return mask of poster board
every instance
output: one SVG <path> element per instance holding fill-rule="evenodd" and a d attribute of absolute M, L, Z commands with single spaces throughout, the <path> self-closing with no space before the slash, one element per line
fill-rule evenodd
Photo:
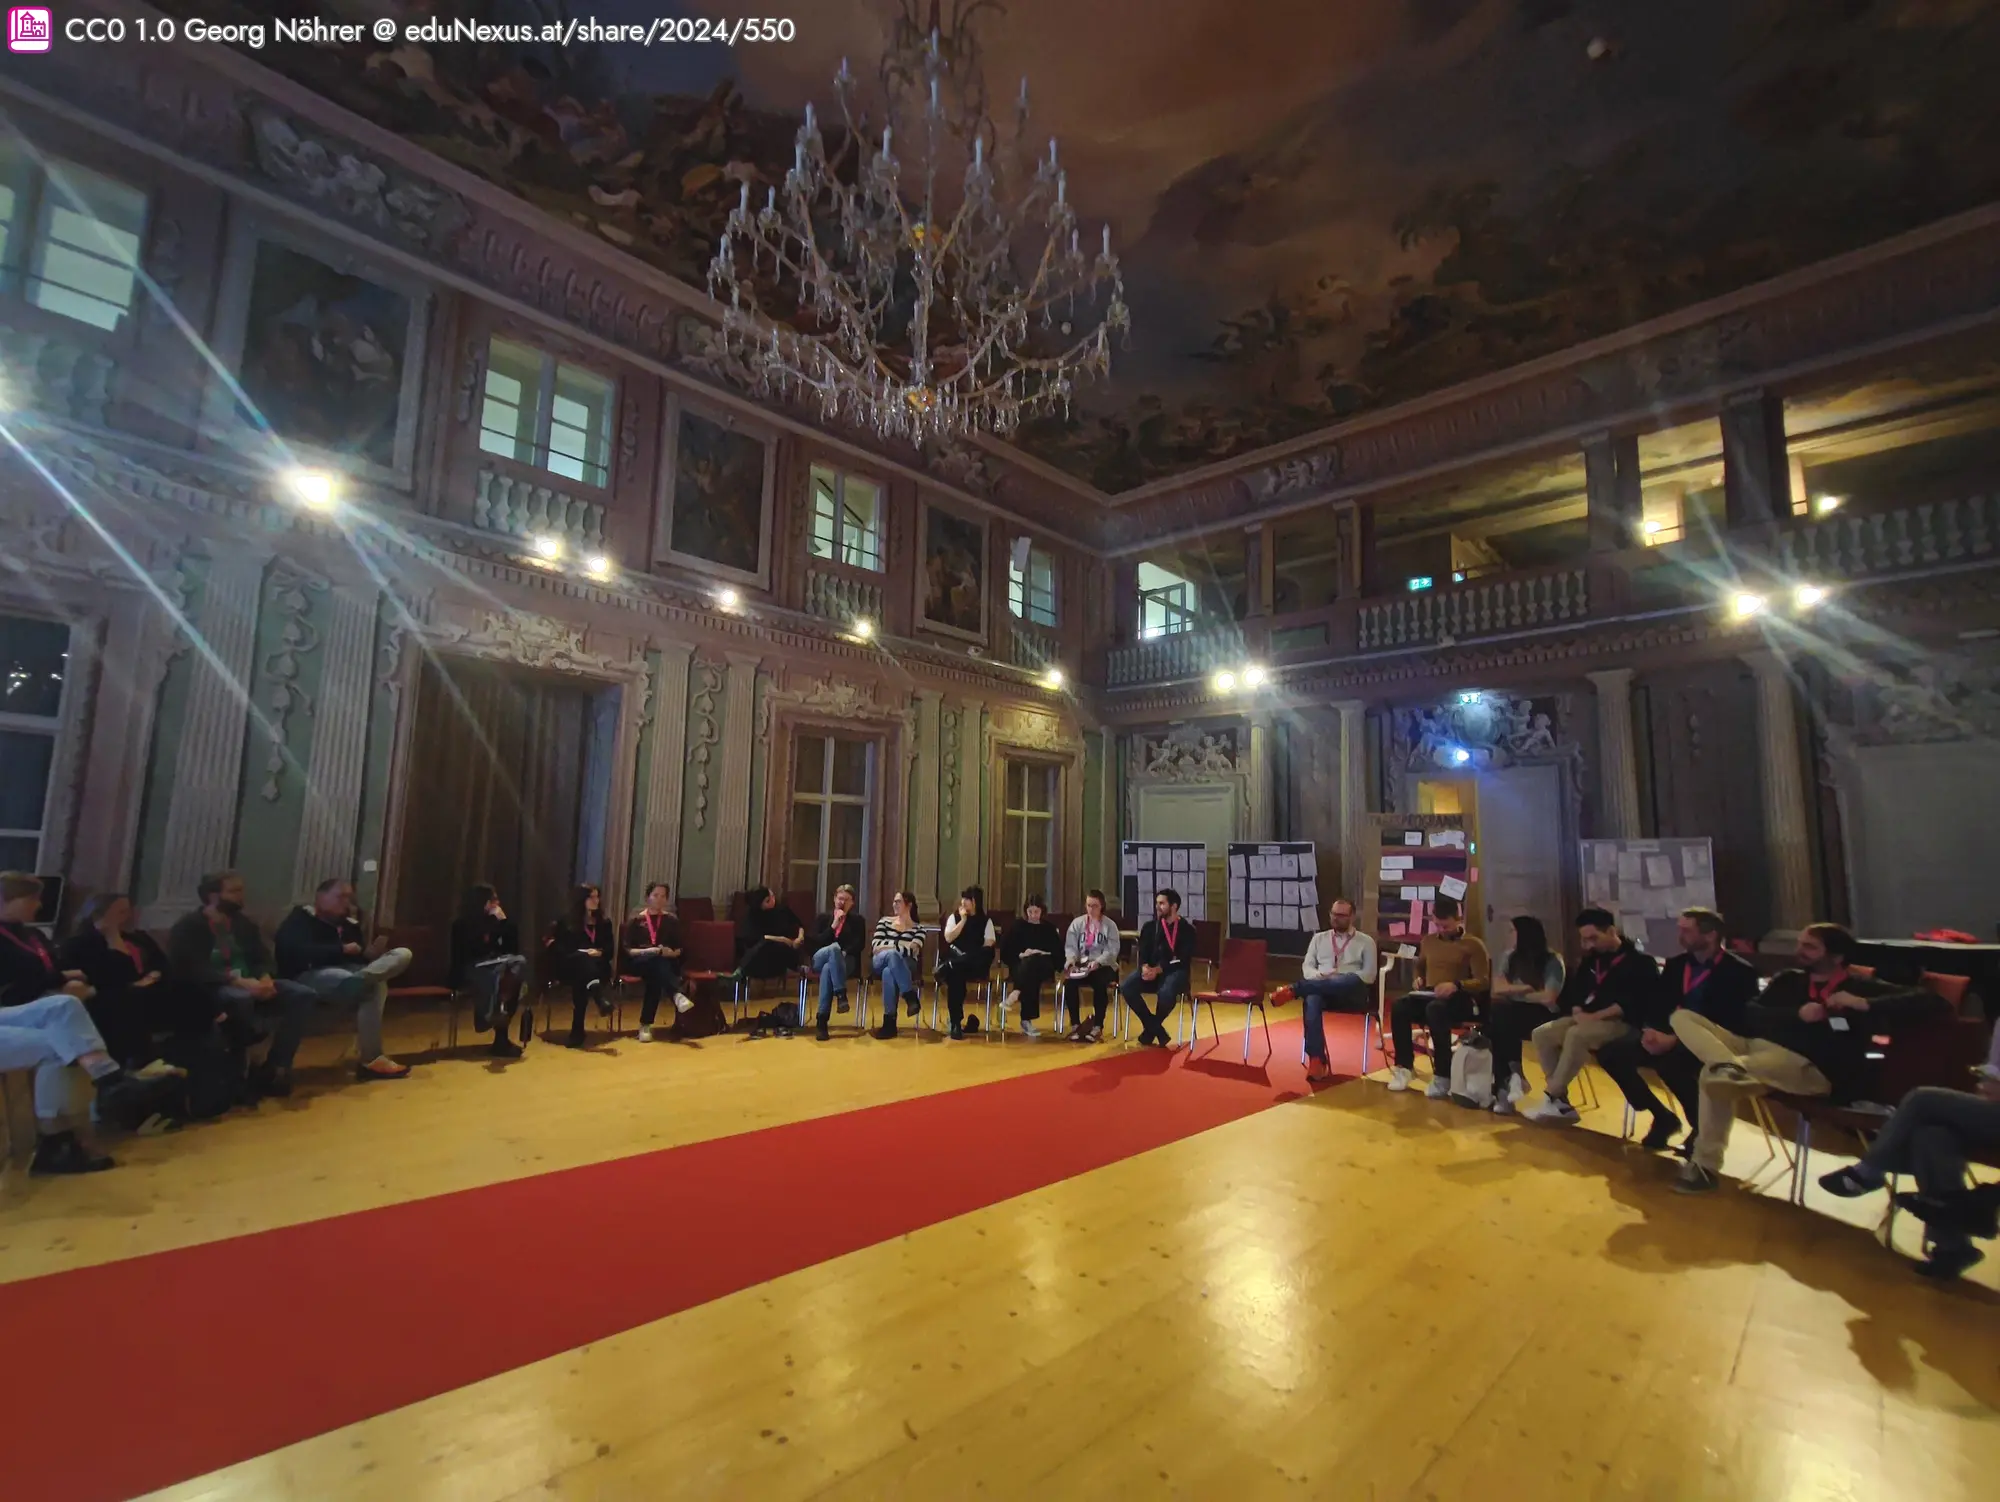
<path fill-rule="evenodd" d="M 1665 837 L 1647 840 L 1582 840 L 1581 863 L 1584 905 L 1605 907 L 1618 917 L 1621 930 L 1649 955 L 1668 956 L 1678 951 L 1676 919 L 1686 907 L 1716 907 L 1712 845 L 1709 838 Z"/>
<path fill-rule="evenodd" d="M 1231 842 L 1227 848 L 1228 920 L 1230 937 L 1264 940 L 1271 955 L 1303 956 L 1313 933 L 1322 925 L 1323 905 L 1319 891 L 1316 846 L 1311 842 Z"/>
<path fill-rule="evenodd" d="M 1152 917 L 1154 892 L 1166 886 L 1182 893 L 1182 915 L 1201 922 L 1208 919 L 1206 882 L 1208 875 L 1207 844 L 1199 842 L 1127 840 L 1121 846 L 1121 909 L 1126 927 L 1137 928 Z"/>
<path fill-rule="evenodd" d="M 1481 899 L 1478 891 L 1479 871 L 1462 815 L 1373 814 L 1364 850 L 1367 860 L 1362 883 L 1362 919 L 1384 956 L 1396 954 L 1399 945 L 1418 946 L 1429 925 L 1432 909 L 1438 895 L 1456 896 L 1466 914 L 1476 912 Z"/>

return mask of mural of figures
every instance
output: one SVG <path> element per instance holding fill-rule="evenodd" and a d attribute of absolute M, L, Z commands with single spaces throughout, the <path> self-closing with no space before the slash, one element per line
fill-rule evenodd
<path fill-rule="evenodd" d="M 407 295 L 337 270 L 290 246 L 267 240 L 256 245 L 239 377 L 245 398 L 239 405 L 243 419 L 255 426 L 260 418 L 284 439 L 387 468 L 394 466 L 412 300 Z"/>
<path fill-rule="evenodd" d="M 926 626 L 975 639 L 983 639 L 985 618 L 986 525 L 926 505 L 921 571 L 919 578 L 919 615 Z"/>
<path fill-rule="evenodd" d="M 768 444 L 761 437 L 735 430 L 700 414 L 683 410 L 677 427 L 667 543 L 668 555 L 676 561 L 744 576 L 762 585 L 766 582 L 769 525 Z"/>

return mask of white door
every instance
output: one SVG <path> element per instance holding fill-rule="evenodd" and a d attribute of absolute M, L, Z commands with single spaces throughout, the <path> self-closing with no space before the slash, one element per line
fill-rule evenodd
<path fill-rule="evenodd" d="M 1552 765 L 1514 767 L 1480 776 L 1478 783 L 1480 847 L 1477 858 L 1487 906 L 1487 943 L 1496 956 L 1512 947 L 1511 918 L 1525 914 L 1542 920 L 1553 950 L 1562 952 L 1562 886 L 1561 769 Z"/>
<path fill-rule="evenodd" d="M 1174 784 L 1140 787 L 1138 794 L 1138 840 L 1201 842 L 1207 846 L 1206 915 L 1216 921 L 1227 917 L 1224 880 L 1228 844 L 1237 838 L 1238 786 L 1231 784 Z M 1141 912 L 1151 911 L 1151 893 L 1140 893 Z"/>

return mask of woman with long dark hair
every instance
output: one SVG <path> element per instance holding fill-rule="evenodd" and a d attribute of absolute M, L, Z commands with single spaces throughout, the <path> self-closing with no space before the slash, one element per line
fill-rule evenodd
<path fill-rule="evenodd" d="M 775 979 L 788 974 L 803 963 L 806 934 L 803 923 L 767 886 L 759 886 L 747 892 L 744 918 L 737 938 L 742 953 L 732 979 L 738 982 Z"/>
<path fill-rule="evenodd" d="M 476 883 L 465 890 L 458 915 L 451 927 L 451 961 L 449 982 L 455 990 L 465 988 L 473 992 L 475 1030 L 495 1033 L 490 1052 L 499 1057 L 519 1057 L 522 1048 L 508 1038 L 510 1022 L 518 1014 L 528 961 L 519 951 L 518 927 L 506 913 L 493 886 Z M 533 1020 L 522 1012 L 522 1041 L 531 1034 Z"/>
<path fill-rule="evenodd" d="M 683 941 L 677 916 L 668 908 L 672 890 L 666 882 L 651 882 L 646 887 L 644 905 L 627 924 L 623 935 L 624 957 L 621 968 L 640 979 L 644 987 L 638 1042 L 653 1041 L 653 1027 L 663 995 L 671 995 L 676 1013 L 684 1015 L 692 1009 L 694 1003 L 684 992 Z"/>
<path fill-rule="evenodd" d="M 947 918 L 942 933 L 943 950 L 935 976 L 945 989 L 949 1011 L 949 1038 L 964 1038 L 963 1012 L 968 983 L 989 978 L 998 939 L 997 930 L 983 907 L 983 889 L 976 885 L 963 889 L 955 912 Z"/>
<path fill-rule="evenodd" d="M 1529 914 L 1513 917 L 1514 945 L 1493 968 L 1487 1031 L 1493 1049 L 1494 1112 L 1513 1115 L 1516 1101 L 1527 1089 L 1520 1062 L 1524 1043 L 1537 1027 L 1551 1020 L 1566 979 L 1566 967 L 1561 956 L 1551 951 L 1542 922 Z"/>
<path fill-rule="evenodd" d="M 880 985 L 884 1018 L 871 1035 L 884 1041 L 896 1037 L 898 1024 L 897 1002 L 902 1001 L 909 1017 L 916 1018 L 920 1009 L 920 996 L 917 987 L 926 939 L 925 931 L 920 924 L 916 897 L 908 891 L 894 893 L 891 914 L 878 920 L 872 936 L 870 966 Z"/>
<path fill-rule="evenodd" d="M 602 893 L 598 886 L 586 883 L 577 886 L 570 912 L 553 926 L 547 944 L 558 975 L 570 982 L 573 1006 L 572 1026 L 566 1041 L 569 1048 L 582 1048 L 586 1043 L 585 1020 L 588 1006 L 594 999 L 601 1013 L 608 1016 L 612 1010 L 608 990 L 612 976 L 616 934 L 612 922 L 602 911 Z"/>
<path fill-rule="evenodd" d="M 1032 1038 L 1041 1035 L 1036 1020 L 1041 1010 L 1041 990 L 1054 976 L 1064 953 L 1064 937 L 1048 919 L 1042 897 L 1034 894 L 1023 905 L 1021 916 L 1010 928 L 1000 955 L 1008 971 L 1009 1002 L 1018 997 L 1020 1025 L 1023 1034 Z"/>
<path fill-rule="evenodd" d="M 153 1033 L 170 1025 L 162 982 L 167 967 L 163 952 L 145 931 L 132 927 L 133 905 L 125 893 L 105 892 L 90 897 L 79 914 L 76 929 L 61 947 L 57 963 L 63 971 L 80 971 L 96 993 L 84 1003 L 113 1058 L 128 1068 L 138 1068 L 155 1060 Z"/>

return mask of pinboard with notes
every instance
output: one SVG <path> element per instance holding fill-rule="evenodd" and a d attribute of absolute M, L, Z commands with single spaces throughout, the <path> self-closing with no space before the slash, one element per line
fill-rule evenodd
<path fill-rule="evenodd" d="M 1205 842 L 1124 841 L 1121 854 L 1121 886 L 1122 912 L 1126 926 L 1137 929 L 1153 917 L 1154 893 L 1167 887 L 1182 894 L 1182 916 L 1205 922 L 1209 916 L 1206 886 L 1208 867 Z"/>
<path fill-rule="evenodd" d="M 1442 896 L 1458 900 L 1472 930 L 1477 931 L 1479 869 L 1462 818 L 1456 815 L 1370 814 L 1372 856 L 1364 872 L 1361 921 L 1386 956 L 1402 945 L 1417 946 L 1429 928 L 1437 899 Z"/>
<path fill-rule="evenodd" d="M 1316 846 L 1311 842 L 1233 842 L 1228 845 L 1227 865 L 1229 936 L 1263 940 L 1270 955 L 1303 956 L 1313 933 L 1322 925 L 1323 906 L 1319 891 Z"/>

